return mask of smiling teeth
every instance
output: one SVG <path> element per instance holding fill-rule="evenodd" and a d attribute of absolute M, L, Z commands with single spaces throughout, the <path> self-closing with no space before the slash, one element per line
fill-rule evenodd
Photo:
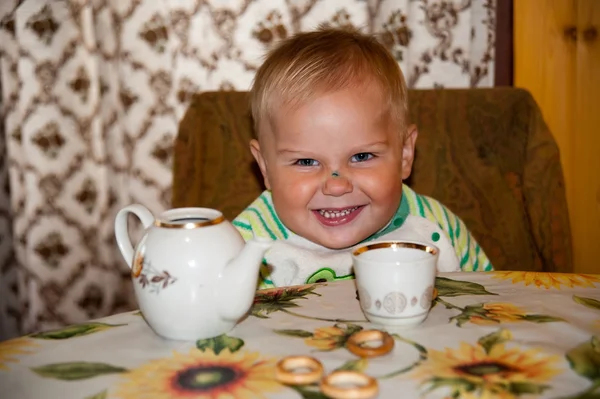
<path fill-rule="evenodd" d="M 349 215 L 351 213 L 357 209 L 359 208 L 357 207 L 352 207 L 354 208 L 350 208 L 340 211 L 331 211 L 319 210 L 319 212 L 323 217 L 328 218 L 337 218 Z"/>

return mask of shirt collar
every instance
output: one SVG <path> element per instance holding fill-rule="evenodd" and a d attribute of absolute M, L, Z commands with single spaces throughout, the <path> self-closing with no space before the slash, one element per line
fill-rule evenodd
<path fill-rule="evenodd" d="M 374 240 L 393 231 L 398 229 L 403 225 L 410 213 L 409 205 L 403 188 L 403 193 L 400 204 L 396 212 L 389 222 L 383 228 L 366 239 L 362 242 L 366 242 Z"/>

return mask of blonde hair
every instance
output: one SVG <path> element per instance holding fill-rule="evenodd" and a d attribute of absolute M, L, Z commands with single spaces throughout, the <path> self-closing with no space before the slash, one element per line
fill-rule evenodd
<path fill-rule="evenodd" d="M 379 85 L 384 95 L 388 112 L 395 122 L 403 129 L 406 125 L 408 112 L 406 83 L 398 63 L 384 46 L 373 36 L 365 35 L 354 29 L 321 27 L 315 31 L 299 33 L 278 43 L 268 54 L 255 76 L 250 95 L 251 109 L 256 131 L 260 138 L 261 127 L 265 120 L 270 122 L 277 107 L 284 105 L 293 107 L 304 104 L 316 95 L 333 92 L 374 82 Z"/>

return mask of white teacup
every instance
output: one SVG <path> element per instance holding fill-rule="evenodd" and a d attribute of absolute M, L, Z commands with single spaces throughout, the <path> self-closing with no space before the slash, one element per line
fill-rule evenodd
<path fill-rule="evenodd" d="M 420 242 L 408 241 L 376 241 L 357 247 L 352 254 L 356 285 L 362 310 L 369 321 L 384 326 L 394 326 L 413 327 L 423 322 L 430 311 L 437 269 L 437 261 L 439 254 L 439 249 L 434 246 Z"/>

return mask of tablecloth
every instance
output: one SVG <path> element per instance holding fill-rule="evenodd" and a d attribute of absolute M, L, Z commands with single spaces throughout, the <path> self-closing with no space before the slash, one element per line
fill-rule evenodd
<path fill-rule="evenodd" d="M 291 387 L 278 383 L 274 377 L 274 365 L 284 356 L 301 354 L 313 356 L 322 362 L 327 373 L 337 369 L 358 370 L 377 378 L 380 398 L 416 397 L 435 398 L 514 398 L 518 397 L 579 398 L 600 397 L 600 275 L 513 272 L 461 273 L 440 274 L 436 280 L 437 296 L 427 320 L 415 329 L 389 330 L 395 340 L 394 351 L 382 357 L 361 359 L 345 348 L 348 337 L 359 330 L 372 328 L 361 313 L 354 280 L 259 291 L 249 315 L 230 332 L 215 338 L 193 342 L 168 341 L 154 334 L 139 312 L 123 313 L 54 331 L 41 332 L 0 343 L 0 397 L 4 399 L 54 398 L 77 399 L 264 398 L 324 398 L 317 385 Z"/>

